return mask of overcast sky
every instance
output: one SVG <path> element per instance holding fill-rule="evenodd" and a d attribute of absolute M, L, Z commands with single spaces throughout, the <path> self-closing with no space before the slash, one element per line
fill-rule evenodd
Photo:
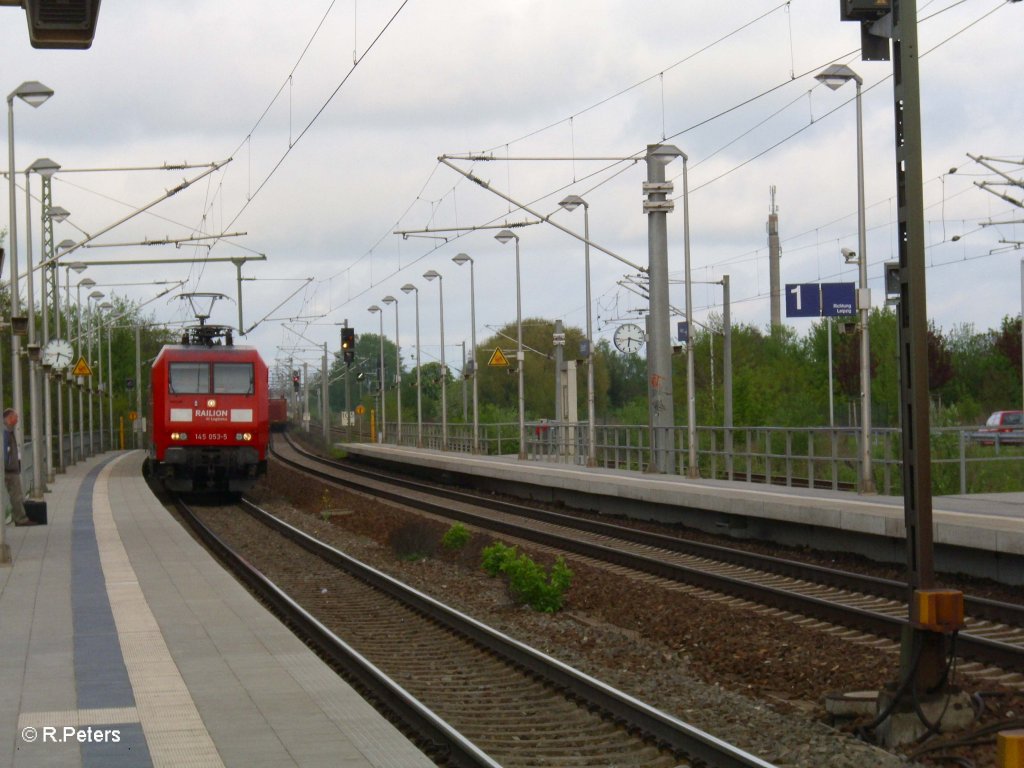
<path fill-rule="evenodd" d="M 443 273 L 448 361 L 469 336 L 469 270 L 450 261 L 460 251 L 475 258 L 478 341 L 515 318 L 515 247 L 494 241 L 494 229 L 401 238 L 392 231 L 473 227 L 536 219 L 436 161 L 443 154 L 488 153 L 493 162 L 457 162 L 497 190 L 582 234 L 583 211 L 561 212 L 557 202 L 570 193 L 589 200 L 591 238 L 635 265 L 647 266 L 647 222 L 642 211 L 644 164 L 607 160 L 642 155 L 646 145 L 665 141 L 687 153 L 695 315 L 699 322 L 722 307 L 720 278 L 730 275 L 734 320 L 765 328 L 770 321 L 766 222 L 773 186 L 780 219 L 783 283 L 857 280 L 839 249 L 857 249 L 854 85 L 830 91 L 812 77 L 831 62 L 847 63 L 863 77 L 869 278 L 875 306 L 882 302 L 882 262 L 897 259 L 891 63 L 860 61 L 858 25 L 840 22 L 835 0 L 618 1 L 299 0 L 176 1 L 102 4 L 95 44 L 88 51 L 38 51 L 30 48 L 23 10 L 0 8 L 0 67 L 9 93 L 25 80 L 40 80 L 56 92 L 39 110 L 15 102 L 16 170 L 48 156 L 63 166 L 53 182 L 53 202 L 72 212 L 69 221 L 56 226 L 55 242 L 92 236 L 207 169 L 125 170 L 169 164 L 228 164 L 91 242 L 90 246 L 244 233 L 196 244 L 91 248 L 76 253 L 82 261 L 256 258 L 242 268 L 244 325 L 267 359 L 320 359 L 313 345 L 338 346 L 338 323 L 376 332 L 380 321 L 366 309 L 389 294 L 398 298 L 403 353 L 414 355 L 415 302 L 400 286 L 418 285 L 424 361 L 438 357 L 438 286 L 421 278 L 431 268 Z M 1021 312 L 1021 252 L 999 241 L 1024 239 L 1021 225 L 982 226 L 1024 217 L 1023 211 L 974 185 L 998 179 L 966 154 L 1023 160 L 1024 89 L 1020 88 L 1024 5 L 995 0 L 919 2 L 929 316 L 944 329 L 968 322 L 983 330 Z M 519 228 L 524 315 L 585 326 L 583 245 L 548 224 Z M 214 322 L 237 325 L 235 265 L 211 263 L 90 267 L 86 273 L 105 291 L 148 302 L 167 286 L 153 281 L 185 280 L 185 291 L 222 291 L 233 298 L 214 307 Z M 643 301 L 618 283 L 636 271 L 607 255 L 592 251 L 595 334 L 607 339 L 621 322 L 641 320 Z M 678 205 L 668 219 L 671 277 L 683 278 L 682 164 L 668 166 Z M 187 305 L 164 296 L 147 305 L 161 321 L 183 322 Z M 19 240 L 25 241 L 23 174 L 18 172 Z M 385 308 L 384 331 L 394 337 L 394 307 Z M 33 201 L 33 246 L 39 248 L 38 201 Z M 684 307 L 682 285 L 672 285 L 672 304 Z M 1013 178 L 1024 178 L 1020 164 L 1000 163 Z M 1020 187 L 1003 187 L 1012 198 L 1024 197 Z M 788 320 L 803 333 L 811 320 Z"/>

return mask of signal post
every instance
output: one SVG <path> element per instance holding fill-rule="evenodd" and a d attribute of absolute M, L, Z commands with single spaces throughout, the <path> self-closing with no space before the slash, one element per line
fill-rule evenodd
<path fill-rule="evenodd" d="M 937 590 L 934 571 L 926 312 L 922 149 L 916 0 L 841 0 L 841 20 L 860 22 L 863 60 L 890 60 L 889 36 L 892 40 L 898 213 L 899 279 L 898 321 L 900 330 L 901 412 L 904 504 L 907 560 L 909 616 L 902 635 L 900 679 L 879 696 L 878 714 L 873 724 L 881 740 L 890 746 L 910 742 L 938 724 L 947 729 L 968 725 L 952 722 L 956 711 L 971 713 L 971 706 L 950 706 L 955 695 L 949 683 L 947 657 L 956 651 L 953 639 L 964 623 L 963 594 L 955 590 Z"/>

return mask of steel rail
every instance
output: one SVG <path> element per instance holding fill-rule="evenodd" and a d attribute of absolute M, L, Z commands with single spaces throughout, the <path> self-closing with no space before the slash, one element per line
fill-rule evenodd
<path fill-rule="evenodd" d="M 712 591 L 729 594 L 755 602 L 899 641 L 907 619 L 851 606 L 842 605 L 823 599 L 665 561 L 551 533 L 523 528 L 514 524 L 483 517 L 468 511 L 418 498 L 363 482 L 356 484 L 320 469 L 300 464 L 283 456 L 272 447 L 273 454 L 284 463 L 333 482 L 339 482 L 383 498 L 484 528 L 672 580 L 690 584 Z M 583 529 L 665 549 L 664 539 L 678 547 L 675 551 L 684 552 L 683 547 L 705 547 L 662 535 L 655 544 L 642 532 L 593 521 L 579 521 L 575 518 L 495 500 L 485 500 L 473 495 L 407 480 L 389 477 L 377 481 L 438 497 Z M 957 638 L 958 653 L 965 657 L 1010 669 L 1018 669 L 1024 662 L 1024 647 L 961 632 Z M 831 579 L 839 579 L 846 573 L 775 558 L 778 567 L 792 568 L 794 573 L 811 573 L 815 570 Z M 760 556 L 719 547 L 738 562 L 745 559 L 745 567 L 770 570 L 760 562 Z M 350 474 L 350 467 L 301 451 L 310 460 Z M 861 584 L 871 585 L 888 581 L 858 575 Z M 711 549 L 687 553 L 720 560 Z M 850 583 L 833 583 L 828 585 L 851 590 Z M 813 576 L 792 576 L 809 581 L 815 581 Z M 905 590 L 897 599 L 906 599 Z"/>
<path fill-rule="evenodd" d="M 173 500 L 179 511 L 202 541 L 222 559 L 240 579 L 272 606 L 287 624 L 312 641 L 318 650 L 393 714 L 431 746 L 426 751 L 443 755 L 448 765 L 464 768 L 502 768 L 498 764 L 363 656 L 337 636 L 237 553 L 198 519 L 187 505 L 177 497 Z"/>
<path fill-rule="evenodd" d="M 522 504 L 485 497 L 471 492 L 450 489 L 407 478 L 383 475 L 378 471 L 333 461 L 305 451 L 285 434 L 285 439 L 296 452 L 310 460 L 369 478 L 386 478 L 384 482 L 507 513 L 586 531 L 643 545 L 665 549 L 683 554 L 706 558 L 820 584 L 906 602 L 909 588 L 905 582 L 860 574 L 719 545 L 693 541 L 605 522 L 558 513 Z M 1012 604 L 965 594 L 965 611 L 972 617 L 1024 628 L 1024 605 Z"/>
<path fill-rule="evenodd" d="M 353 575 L 390 596 L 477 643 L 513 664 L 523 668 L 576 698 L 607 713 L 613 721 L 624 723 L 648 736 L 659 746 L 687 757 L 711 768 L 775 768 L 768 763 L 640 701 L 554 658 L 520 642 L 345 554 L 251 504 L 243 501 L 245 508 L 258 519 L 313 554 Z"/>

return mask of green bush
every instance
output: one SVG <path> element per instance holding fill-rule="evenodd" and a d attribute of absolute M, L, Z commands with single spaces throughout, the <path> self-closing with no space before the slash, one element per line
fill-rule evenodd
<path fill-rule="evenodd" d="M 552 566 L 549 573 L 527 555 L 518 553 L 516 547 L 510 547 L 500 542 L 496 542 L 482 551 L 482 568 L 491 576 L 502 574 L 507 576 L 509 591 L 515 601 L 528 605 L 536 611 L 553 613 L 561 609 L 564 602 L 564 594 L 571 585 L 573 573 L 566 565 L 563 558 L 559 557 Z"/>
<path fill-rule="evenodd" d="M 441 543 L 446 549 L 454 551 L 460 550 L 465 547 L 471 538 L 471 534 L 465 526 L 459 523 L 454 523 L 442 537 Z"/>
<path fill-rule="evenodd" d="M 507 562 L 515 557 L 516 553 L 516 548 L 507 546 L 501 542 L 496 542 L 482 550 L 482 567 L 484 571 L 493 577 L 505 572 Z"/>

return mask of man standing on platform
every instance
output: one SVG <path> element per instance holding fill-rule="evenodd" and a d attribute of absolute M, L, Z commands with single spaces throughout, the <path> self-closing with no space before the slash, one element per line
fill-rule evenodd
<path fill-rule="evenodd" d="M 25 510 L 21 479 L 21 463 L 19 449 L 14 429 L 19 419 L 18 413 L 12 408 L 8 408 L 3 411 L 4 427 L 3 434 L 4 480 L 11 504 L 13 520 L 16 526 L 28 526 L 38 524 L 28 518 Z"/>

